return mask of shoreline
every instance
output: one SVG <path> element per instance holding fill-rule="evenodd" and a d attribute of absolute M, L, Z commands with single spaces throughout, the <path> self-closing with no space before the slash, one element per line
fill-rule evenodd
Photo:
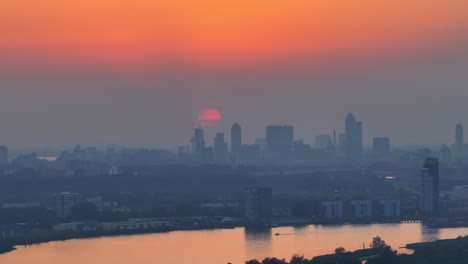
<path fill-rule="evenodd" d="M 107 231 L 102 230 L 86 231 L 67 230 L 63 231 L 51 230 L 35 230 L 32 232 L 20 237 L 13 237 L 5 241 L 3 247 L 0 247 L 0 254 L 3 254 L 11 252 L 22 246 L 28 246 L 51 242 L 57 242 L 78 239 L 88 239 L 108 237 L 153 234 L 167 233 L 181 231 L 217 230 L 220 229 L 232 229 L 242 227 L 251 228 L 240 222 L 235 222 L 230 224 L 215 225 L 210 227 L 205 226 L 195 227 L 159 228 L 135 229 L 130 229 Z M 353 225 L 393 224 L 405 224 L 410 222 L 378 222 L 334 223 L 319 223 L 305 220 L 296 219 L 285 221 L 277 222 L 269 228 L 270 230 L 277 227 L 288 227 L 314 225 L 334 226 Z M 264 228 L 253 228 L 250 230 L 256 230 L 261 231 L 266 229 Z M 420 243 L 430 243 L 428 242 L 415 242 L 407 245 L 412 245 Z"/>

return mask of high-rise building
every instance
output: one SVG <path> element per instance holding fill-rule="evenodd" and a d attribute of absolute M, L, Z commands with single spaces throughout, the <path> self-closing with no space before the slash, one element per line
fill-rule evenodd
<path fill-rule="evenodd" d="M 460 158 L 463 157 L 464 141 L 464 129 L 462 124 L 457 124 L 455 130 L 455 139 L 454 150 L 454 154 L 456 158 Z"/>
<path fill-rule="evenodd" d="M 268 151 L 272 154 L 278 154 L 282 157 L 288 156 L 292 153 L 293 143 L 293 126 L 283 126 L 273 125 L 267 127 L 266 131 L 266 135 L 268 146 Z"/>
<path fill-rule="evenodd" d="M 348 113 L 345 120 L 345 152 L 348 159 L 355 160 L 361 158 L 363 150 L 363 127 L 361 121 L 357 121 L 353 113 Z"/>
<path fill-rule="evenodd" d="M 246 188 L 245 213 L 245 217 L 249 225 L 258 226 L 271 226 L 272 208 L 272 188 Z"/>
<path fill-rule="evenodd" d="M 421 196 L 420 209 L 424 214 L 429 215 L 433 215 L 438 213 L 439 205 L 439 166 L 437 158 L 426 158 L 424 164 L 421 174 Z"/>
<path fill-rule="evenodd" d="M 200 128 L 196 128 L 195 130 L 194 128 L 193 146 L 193 150 L 196 155 L 200 156 L 203 154 L 205 147 L 204 130 Z"/>
<path fill-rule="evenodd" d="M 222 163 L 227 161 L 228 159 L 228 147 L 226 142 L 225 141 L 224 133 L 217 133 L 214 139 L 214 154 L 216 162 L 220 162 Z"/>
<path fill-rule="evenodd" d="M 55 202 L 56 216 L 58 217 L 62 217 L 62 218 L 70 216 L 72 212 L 73 207 L 79 204 L 79 194 L 77 193 L 66 192 L 62 192 L 54 195 L 55 197 Z"/>
<path fill-rule="evenodd" d="M 5 146 L 0 146 L 0 165 L 4 165 L 8 163 L 8 151 L 9 151 L 7 147 Z"/>
<path fill-rule="evenodd" d="M 390 139 L 387 137 L 374 137 L 373 140 L 373 154 L 375 154 L 375 155 L 388 153 L 390 150 Z"/>
<path fill-rule="evenodd" d="M 242 133 L 241 126 L 238 124 L 233 124 L 231 130 L 231 151 L 233 155 L 233 156 L 237 157 L 239 154 L 240 148 L 242 144 Z"/>

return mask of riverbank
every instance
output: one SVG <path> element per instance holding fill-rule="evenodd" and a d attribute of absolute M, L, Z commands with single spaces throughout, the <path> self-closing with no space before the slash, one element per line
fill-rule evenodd
<path fill-rule="evenodd" d="M 19 246 L 26 246 L 50 242 L 57 241 L 64 241 L 74 239 L 84 239 L 104 237 L 120 236 L 135 235 L 150 234 L 165 233 L 179 231 L 192 231 L 203 230 L 226 229 L 231 229 L 244 226 L 243 224 L 236 222 L 231 223 L 215 224 L 208 226 L 189 226 L 185 227 L 181 226 L 175 227 L 165 227 L 136 229 L 127 229 L 105 230 L 98 229 L 85 231 L 81 230 L 53 230 L 37 229 L 21 236 L 11 237 L 0 241 L 0 254 L 8 253 L 14 250 Z"/>
<path fill-rule="evenodd" d="M 414 250 L 413 254 L 399 254 L 389 246 L 382 240 L 379 237 L 376 244 L 376 237 L 370 245 L 372 247 L 368 249 L 357 250 L 352 252 L 346 252 L 344 248 L 336 248 L 335 254 L 331 254 L 313 257 L 312 259 L 307 259 L 302 256 L 296 255 L 292 256 L 290 261 L 286 261 L 285 259 L 267 258 L 262 261 L 258 260 L 249 260 L 245 264 L 262 264 L 266 263 L 283 264 L 328 264 L 332 263 L 337 264 L 361 264 L 364 260 L 366 264 L 438 264 L 442 263 L 447 264 L 466 264 L 468 257 L 468 236 L 462 237 L 461 236 L 455 239 L 447 239 L 430 242 L 416 243 L 406 244 L 406 248 Z"/>
<path fill-rule="evenodd" d="M 9 244 L 5 243 L 0 243 L 0 254 L 2 254 L 10 252 L 15 250 L 16 248 L 13 246 Z"/>

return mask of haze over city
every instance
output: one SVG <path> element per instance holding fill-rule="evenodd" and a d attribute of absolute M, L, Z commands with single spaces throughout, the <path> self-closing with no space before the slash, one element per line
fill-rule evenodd
<path fill-rule="evenodd" d="M 177 264 L 468 264 L 468 145 L 464 128 L 468 126 L 468 0 L 55 0 L 0 0 L 0 264 L 86 264 L 172 263 Z"/>
<path fill-rule="evenodd" d="M 296 126 L 296 137 L 312 142 L 315 135 L 343 129 L 341 120 L 347 112 L 355 112 L 365 123 L 364 143 L 369 146 L 374 135 L 389 135 L 396 145 L 446 143 L 452 136 L 452 126 L 457 123 L 468 123 L 466 106 L 468 55 L 468 23 L 465 18 L 468 9 L 466 1 L 346 1 L 302 1 L 286 2 L 240 1 L 219 3 L 215 1 L 174 1 L 170 3 L 140 0 L 115 3 L 107 1 L 69 1 L 62 3 L 49 1 L 3 1 L 0 16 L 0 85 L 2 93 L 0 100 L 1 140 L 13 147 L 63 147 L 78 143 L 94 145 L 117 144 L 133 146 L 174 147 L 189 142 L 191 125 L 202 109 L 218 108 L 223 117 L 212 130 L 227 131 L 232 123 L 241 123 L 245 130 L 245 140 L 250 143 L 263 135 L 265 126 L 271 124 L 288 124 Z"/>

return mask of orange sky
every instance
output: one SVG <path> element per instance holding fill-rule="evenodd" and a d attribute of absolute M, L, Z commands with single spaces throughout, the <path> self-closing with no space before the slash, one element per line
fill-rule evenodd
<path fill-rule="evenodd" d="M 13 59 L 36 58 L 58 59 L 73 62 L 88 60 L 118 63 L 154 63 L 172 61 L 199 64 L 209 63 L 226 64 L 238 62 L 273 61 L 286 59 L 340 57 L 356 54 L 366 55 L 373 52 L 394 53 L 409 50 L 435 47 L 448 40 L 453 41 L 468 29 L 468 1 L 462 0 L 267 0 L 84 0 L 0 0 L 0 54 Z"/>

